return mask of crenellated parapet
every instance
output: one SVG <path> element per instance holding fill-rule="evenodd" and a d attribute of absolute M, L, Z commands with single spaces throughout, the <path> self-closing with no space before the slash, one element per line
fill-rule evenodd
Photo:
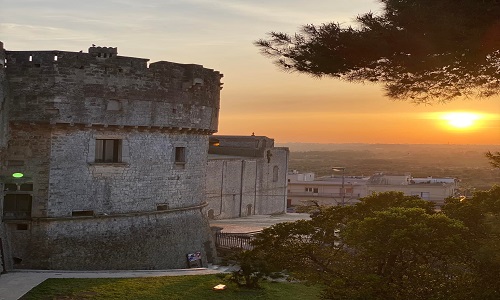
<path fill-rule="evenodd" d="M 104 47 L 90 47 L 88 53 L 60 51 L 5 51 L 5 71 L 7 84 L 12 92 L 9 96 L 11 104 L 9 108 L 9 121 L 36 123 L 101 125 L 108 126 L 141 126 L 165 128 L 181 128 L 209 132 L 217 132 L 221 82 L 222 75 L 218 72 L 199 65 L 174 63 L 164 61 L 148 64 L 149 59 L 119 56 L 116 48 Z"/>

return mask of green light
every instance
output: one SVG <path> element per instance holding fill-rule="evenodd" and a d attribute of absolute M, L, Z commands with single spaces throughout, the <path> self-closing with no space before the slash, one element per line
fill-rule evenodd
<path fill-rule="evenodd" d="M 14 173 L 13 172 L 12 177 L 17 178 L 21 178 L 25 175 L 23 173 L 15 172 L 17 173 Z"/>

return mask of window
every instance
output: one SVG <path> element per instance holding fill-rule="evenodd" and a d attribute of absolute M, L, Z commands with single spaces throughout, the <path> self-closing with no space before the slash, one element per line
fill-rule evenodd
<path fill-rule="evenodd" d="M 158 204 L 157 207 L 157 211 L 169 210 L 169 204 Z"/>
<path fill-rule="evenodd" d="M 94 211 L 90 210 L 84 210 L 80 211 L 72 211 L 72 216 L 75 217 L 92 216 L 94 216 Z"/>
<path fill-rule="evenodd" d="M 33 191 L 33 183 L 23 183 L 22 185 L 21 183 L 19 190 L 22 191 Z"/>
<path fill-rule="evenodd" d="M 118 139 L 96 139 L 95 158 L 95 162 L 100 163 L 117 163 L 121 162 L 122 151 L 122 140 Z"/>
<path fill-rule="evenodd" d="M 6 194 L 4 198 L 4 209 L 3 211 L 4 215 L 4 219 L 29 219 L 31 216 L 32 197 L 28 194 Z"/>
<path fill-rule="evenodd" d="M 278 166 L 274 166 L 273 169 L 273 182 L 277 182 L 278 180 L 279 171 L 279 167 Z"/>
<path fill-rule="evenodd" d="M 318 193 L 318 188 L 314 188 L 313 191 L 313 193 Z"/>
<path fill-rule="evenodd" d="M 27 230 L 29 229 L 28 224 L 16 224 L 16 230 Z"/>
<path fill-rule="evenodd" d="M 18 185 L 14 183 L 5 183 L 4 186 L 4 191 L 17 191 L 18 189 Z"/>
<path fill-rule="evenodd" d="M 313 188 L 307 187 L 305 189 L 306 192 L 312 192 L 313 190 Z"/>
<path fill-rule="evenodd" d="M 184 164 L 186 161 L 186 147 L 175 147 L 175 163 L 177 163 Z"/>

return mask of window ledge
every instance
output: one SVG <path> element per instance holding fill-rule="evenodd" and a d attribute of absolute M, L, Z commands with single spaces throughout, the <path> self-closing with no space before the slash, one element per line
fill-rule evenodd
<path fill-rule="evenodd" d="M 90 166 L 102 166 L 119 167 L 127 167 L 130 165 L 127 163 L 122 162 L 118 163 L 105 163 L 95 162 L 93 163 L 89 163 Z"/>

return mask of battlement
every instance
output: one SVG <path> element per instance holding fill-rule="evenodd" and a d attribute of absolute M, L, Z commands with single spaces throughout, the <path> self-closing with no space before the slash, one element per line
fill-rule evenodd
<path fill-rule="evenodd" d="M 43 51 L 12 51 L 0 49 L 0 59 L 4 53 L 4 69 L 9 90 L 9 120 L 17 122 L 44 123 L 93 124 L 127 126 L 173 127 L 213 131 L 217 130 L 222 75 L 218 72 L 196 64 L 184 64 L 162 61 L 148 64 L 149 59 L 119 56 L 116 47 L 92 47 L 88 48 L 88 53 L 55 50 Z"/>
<path fill-rule="evenodd" d="M 97 47 L 93 46 L 88 49 L 88 53 L 97 57 L 108 58 L 115 56 L 117 56 L 118 52 L 116 47 Z"/>

